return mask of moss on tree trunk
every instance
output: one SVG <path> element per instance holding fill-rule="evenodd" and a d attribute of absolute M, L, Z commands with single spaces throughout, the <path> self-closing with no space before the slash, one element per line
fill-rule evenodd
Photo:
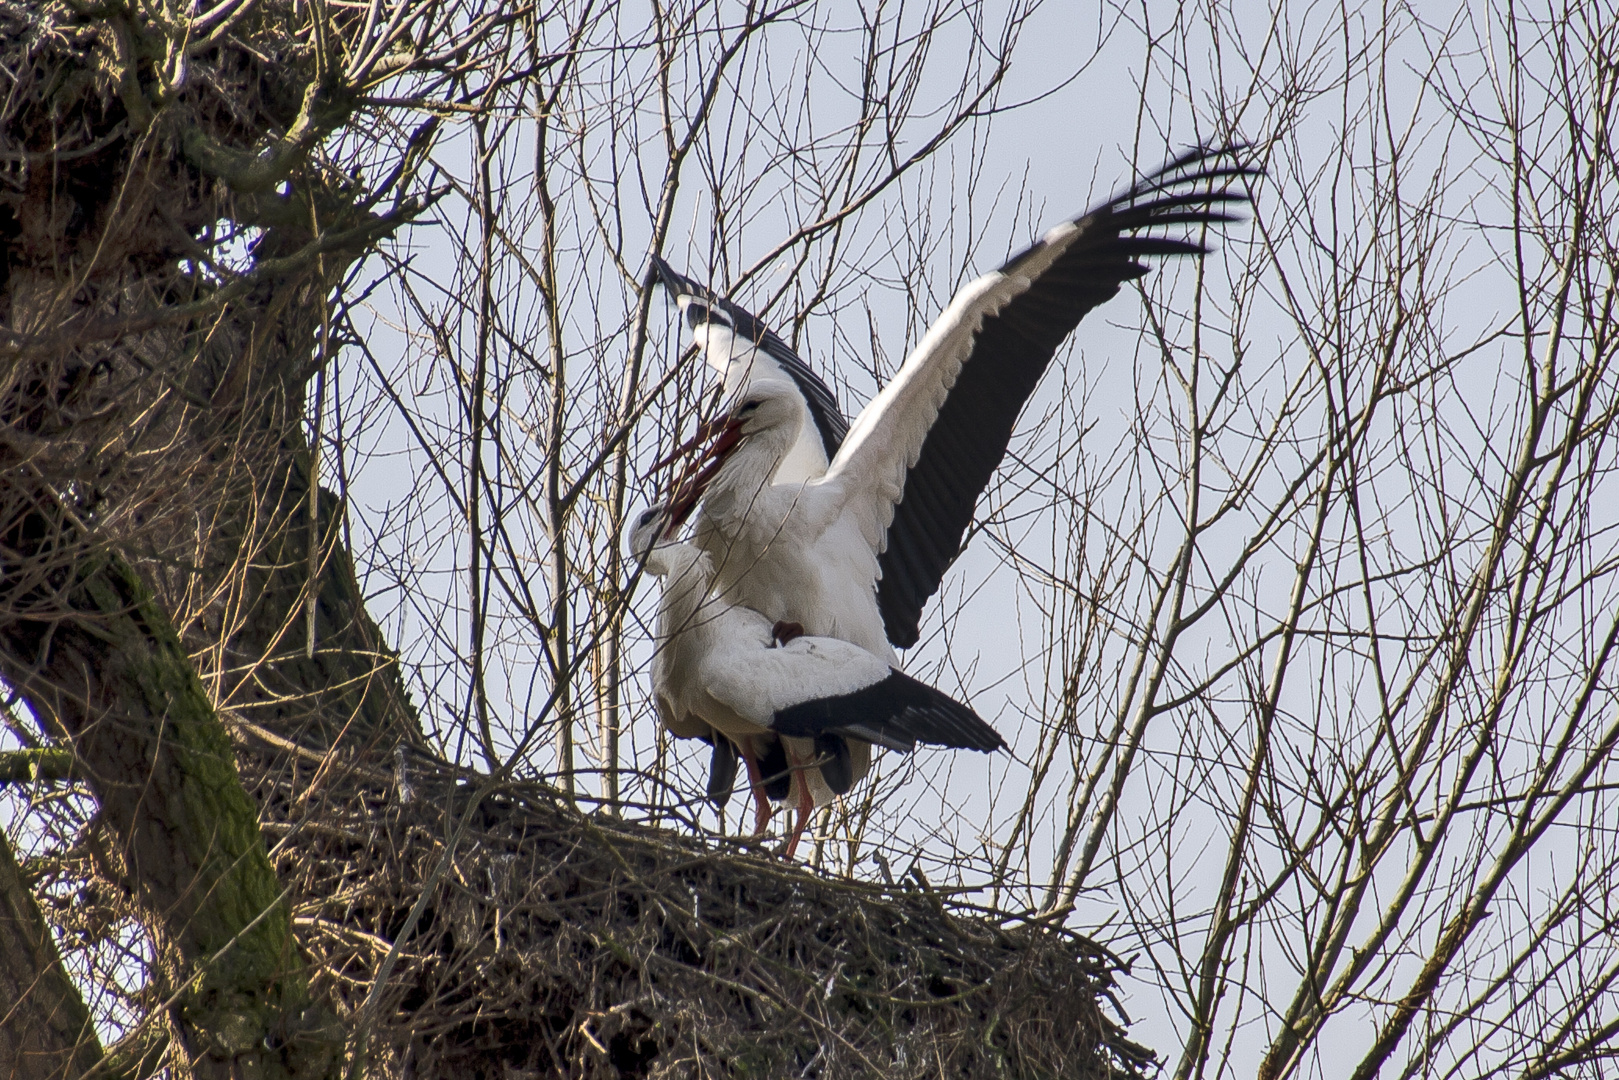
<path fill-rule="evenodd" d="M 289 908 L 265 850 L 255 806 L 242 787 L 228 737 L 169 621 L 127 563 L 111 555 L 81 566 L 66 594 L 68 617 L 53 621 L 12 619 L 0 626 L 0 675 L 20 691 L 43 725 L 72 748 L 106 822 L 121 844 L 116 856 L 129 885 L 153 916 L 178 994 L 170 1012 L 197 1075 L 278 1077 L 335 1075 L 342 1037 L 330 1014 L 309 1002 L 303 963 L 292 935 Z"/>

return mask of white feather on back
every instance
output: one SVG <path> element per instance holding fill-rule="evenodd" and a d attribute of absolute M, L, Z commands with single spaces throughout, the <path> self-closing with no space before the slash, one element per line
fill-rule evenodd
<path fill-rule="evenodd" d="M 849 693 L 887 678 L 891 670 L 888 660 L 852 642 L 825 636 L 802 636 L 778 648 L 773 637 L 774 620 L 758 611 L 723 600 L 711 592 L 713 573 L 709 557 L 688 544 L 661 544 L 647 563 L 650 572 L 664 575 L 658 646 L 653 663 L 653 683 L 661 711 L 680 719 L 695 717 L 726 731 L 731 715 L 708 715 L 710 701 L 749 724 L 768 729 L 776 711 L 804 702 Z M 677 734 L 683 734 L 667 717 L 664 722 Z"/>
<path fill-rule="evenodd" d="M 710 694 L 745 718 L 767 726 L 776 712 L 799 703 L 847 694 L 881 681 L 891 673 L 887 662 L 848 642 L 826 637 L 800 637 L 779 648 L 768 645 L 769 626 L 757 613 L 734 607 L 737 616 L 755 616 L 767 639 L 765 643 L 740 633 L 727 632 L 721 645 L 706 652 L 701 669 L 703 683 Z"/>

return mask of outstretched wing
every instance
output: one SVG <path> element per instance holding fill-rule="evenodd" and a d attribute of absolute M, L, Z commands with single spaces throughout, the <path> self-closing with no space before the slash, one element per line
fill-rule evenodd
<path fill-rule="evenodd" d="M 847 508 L 878 555 L 878 601 L 888 639 L 899 648 L 916 643 L 921 611 L 957 554 L 977 500 L 1004 456 L 1015 422 L 1060 345 L 1088 312 L 1116 295 L 1122 283 L 1148 273 L 1140 259 L 1153 256 L 1202 255 L 1209 249 L 1199 240 L 1161 235 L 1164 227 L 1201 227 L 1236 220 L 1229 208 L 1250 199 L 1242 183 L 1258 171 L 1237 161 L 1241 146 L 1191 151 L 1085 215 L 1057 226 L 998 270 L 965 286 L 930 328 L 889 385 L 859 415 L 828 470 L 826 482 L 843 485 Z"/>

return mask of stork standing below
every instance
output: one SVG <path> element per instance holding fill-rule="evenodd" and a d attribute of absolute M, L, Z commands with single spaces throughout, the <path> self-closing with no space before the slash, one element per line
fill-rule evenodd
<path fill-rule="evenodd" d="M 871 743 L 908 753 L 920 742 L 989 752 L 1006 745 L 999 735 L 967 706 L 893 668 L 885 659 L 844 640 L 800 635 L 782 643 L 772 622 L 755 611 L 727 603 L 711 594 L 713 571 L 706 552 L 670 539 L 671 517 L 663 506 L 652 506 L 637 516 L 628 544 L 633 555 L 663 581 L 653 673 L 654 696 L 660 721 L 675 735 L 725 740 L 739 749 L 747 764 L 762 827 L 767 816 L 766 795 L 791 801 L 799 815 L 783 854 L 791 858 L 813 810 L 847 792 L 869 769 Z"/>
<path fill-rule="evenodd" d="M 1016 419 L 1060 345 L 1089 311 L 1116 295 L 1123 283 L 1147 274 L 1142 257 L 1206 254 L 1201 241 L 1157 234 L 1164 227 L 1205 227 L 1237 219 L 1226 209 L 1250 198 L 1233 186 L 1259 172 L 1235 160 L 1241 148 L 1192 151 L 1077 219 L 1060 224 L 999 269 L 964 286 L 928 330 L 891 382 L 860 413 L 822 476 L 789 483 L 778 479 L 778 468 L 801 438 L 806 408 L 801 383 L 777 378 L 753 378 L 720 428 L 697 484 L 675 496 L 677 518 L 705 490 L 696 541 L 711 557 L 718 586 L 727 598 L 773 619 L 800 623 L 809 634 L 841 638 L 882 657 L 918 641 L 920 613 L 956 556 L 978 498 L 1006 451 Z"/>

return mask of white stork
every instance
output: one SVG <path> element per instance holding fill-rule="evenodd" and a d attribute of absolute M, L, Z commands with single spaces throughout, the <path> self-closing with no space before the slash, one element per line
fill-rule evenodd
<path fill-rule="evenodd" d="M 1166 226 L 1203 227 L 1237 219 L 1224 208 L 1250 199 L 1232 186 L 1259 172 L 1236 161 L 1240 147 L 1191 151 L 1080 218 L 1062 223 L 997 270 L 964 286 L 925 334 L 892 381 L 858 415 L 823 476 L 789 484 L 776 478 L 777 468 L 799 439 L 806 406 L 800 383 L 754 378 L 721 426 L 697 482 L 676 493 L 673 509 L 678 519 L 705 490 L 696 541 L 712 557 L 719 586 L 729 598 L 775 620 L 798 622 L 811 634 L 842 638 L 881 656 L 916 643 L 921 611 L 957 554 L 977 500 L 1005 453 L 1016 419 L 1059 346 L 1089 311 L 1116 295 L 1122 283 L 1149 272 L 1138 260 L 1148 256 L 1202 255 L 1208 250 L 1200 241 L 1155 233 Z"/>
<path fill-rule="evenodd" d="M 659 719 L 673 734 L 733 744 L 747 761 L 762 830 L 767 814 L 765 796 L 793 803 L 799 815 L 783 854 L 791 857 L 814 809 L 847 792 L 869 770 L 871 742 L 906 753 L 920 742 L 989 752 L 1004 746 L 1002 738 L 967 706 L 891 667 L 886 660 L 844 640 L 799 635 L 783 641 L 777 626 L 758 612 L 720 600 L 711 591 L 713 572 L 706 552 L 668 538 L 673 526 L 667 509 L 657 504 L 637 515 L 628 547 L 650 573 L 664 579 L 652 680 Z"/>

